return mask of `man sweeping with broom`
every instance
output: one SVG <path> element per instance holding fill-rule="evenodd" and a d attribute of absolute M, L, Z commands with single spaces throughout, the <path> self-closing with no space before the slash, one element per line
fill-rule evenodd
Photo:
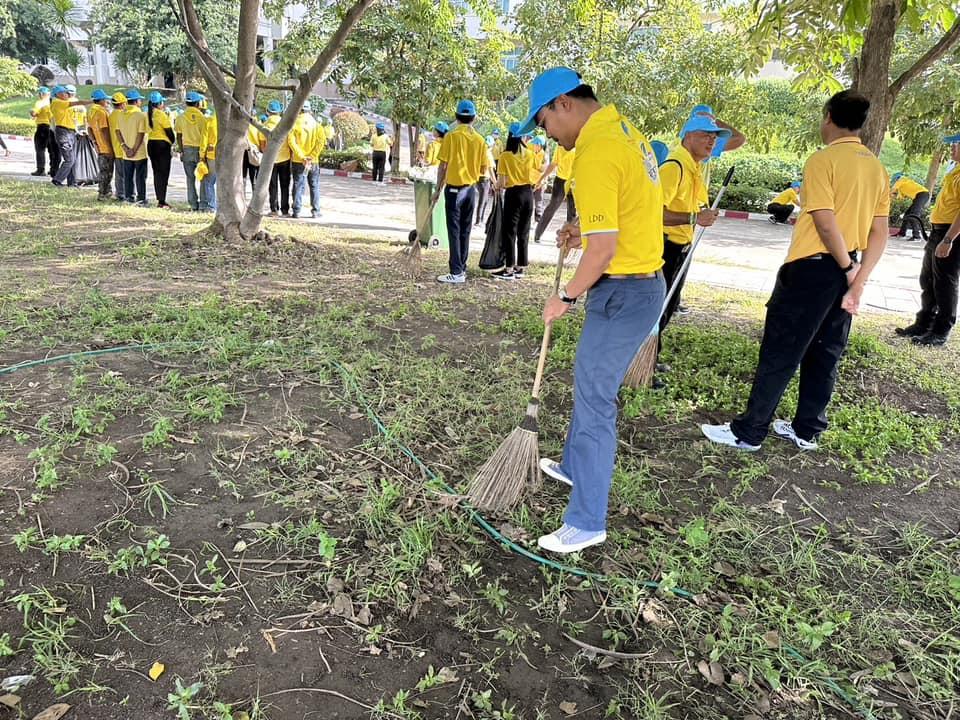
<path fill-rule="evenodd" d="M 573 69 L 557 67 L 540 74 L 529 88 L 529 114 L 520 132 L 531 132 L 537 125 L 567 150 L 576 149 L 571 182 L 580 219 L 565 224 L 558 234 L 558 245 L 564 248 L 582 247 L 584 251 L 572 280 L 547 301 L 542 315 L 546 326 L 560 318 L 580 299 L 587 295 L 584 322 L 576 353 L 574 372 L 574 408 L 561 463 L 541 459 L 540 468 L 549 476 L 573 488 L 562 527 L 538 540 L 539 547 L 557 553 L 571 553 L 604 542 L 608 499 L 616 450 L 617 393 L 630 361 L 657 320 L 666 290 L 662 274 L 662 200 L 656 159 L 649 141 L 611 104 L 602 106 L 590 88 Z"/>

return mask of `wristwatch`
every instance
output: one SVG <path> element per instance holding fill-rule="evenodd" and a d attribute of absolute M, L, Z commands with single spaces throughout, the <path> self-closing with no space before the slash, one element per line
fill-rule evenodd
<path fill-rule="evenodd" d="M 567 294 L 565 288 L 561 288 L 558 293 L 559 297 L 561 301 L 568 305 L 575 305 L 577 301 L 577 297 L 572 297 Z"/>
<path fill-rule="evenodd" d="M 852 260 L 849 265 L 845 268 L 841 269 L 845 275 L 855 268 L 855 264 Z"/>

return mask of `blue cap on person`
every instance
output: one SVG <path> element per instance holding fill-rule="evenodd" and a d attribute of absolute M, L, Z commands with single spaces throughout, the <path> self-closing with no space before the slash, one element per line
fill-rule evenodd
<path fill-rule="evenodd" d="M 76 94 L 76 86 L 72 84 L 68 84 L 64 86 L 65 90 L 70 94 Z"/>
<path fill-rule="evenodd" d="M 267 112 L 271 114 L 279 114 L 283 112 L 283 107 L 279 100 L 271 100 L 267 105 Z"/>
<path fill-rule="evenodd" d="M 268 115 L 264 114 L 260 114 L 262 115 L 259 115 L 259 120 L 262 124 L 264 122 L 268 119 Z"/>
<path fill-rule="evenodd" d="M 449 125 L 443 121 L 438 121 L 434 126 L 434 130 L 440 132 L 445 133 L 449 131 Z"/>
<path fill-rule="evenodd" d="M 136 88 L 131 88 L 124 92 L 127 101 L 131 102 L 144 99 Z"/>
<path fill-rule="evenodd" d="M 195 91 L 188 91 L 185 97 L 185 101 L 189 103 L 200 103 L 203 99 L 203 95 Z"/>
<path fill-rule="evenodd" d="M 100 101 L 108 99 L 109 96 L 107 94 L 103 89 L 98 88 L 92 92 L 91 96 L 91 100 L 96 101 Z"/>
<path fill-rule="evenodd" d="M 801 185 L 802 184 L 798 181 L 793 181 L 790 186 L 791 188 L 796 190 L 800 189 Z"/>
<path fill-rule="evenodd" d="M 554 67 L 543 72 L 534 79 L 528 90 L 529 113 L 527 117 L 521 124 L 521 134 L 531 133 L 536 126 L 536 116 L 539 111 L 558 97 L 575 89 L 582 84 L 582 79 L 579 73 L 567 67 Z"/>
<path fill-rule="evenodd" d="M 516 138 L 521 136 L 520 132 L 521 128 L 521 124 L 518 122 L 514 122 L 509 125 L 508 130 L 508 136 Z"/>
<path fill-rule="evenodd" d="M 693 117 L 697 115 L 707 115 L 711 117 L 715 117 L 715 113 L 710 105 L 702 104 L 697 105 L 691 110 L 690 117 Z"/>
<path fill-rule="evenodd" d="M 493 135 L 487 135 L 485 138 L 485 143 L 488 147 L 492 147 L 494 145 L 495 141 Z"/>
<path fill-rule="evenodd" d="M 948 136 L 945 136 L 943 139 L 945 143 L 952 144 L 960 143 L 960 133 Z"/>
<path fill-rule="evenodd" d="M 491 134 L 495 138 L 496 138 L 500 137 L 501 133 L 499 129 L 494 129 Z"/>
<path fill-rule="evenodd" d="M 658 166 L 662 165 L 665 162 L 669 155 L 669 149 L 667 145 L 661 141 L 655 140 L 650 143 L 657 161 Z"/>
<path fill-rule="evenodd" d="M 57 85 L 51 90 L 51 95 L 56 96 L 67 92 L 65 88 L 61 85 Z"/>
<path fill-rule="evenodd" d="M 385 131 L 386 129 L 385 124 L 381 122 L 380 123 L 376 123 L 375 128 L 378 131 Z"/>
<path fill-rule="evenodd" d="M 730 130 L 719 127 L 714 120 L 714 119 L 706 115 L 697 115 L 690 118 L 683 127 L 680 133 L 680 137 L 683 138 L 689 133 L 699 131 L 712 133 L 716 133 L 718 138 L 728 139 L 733 134 Z"/>
<path fill-rule="evenodd" d="M 149 95 L 148 99 L 150 104 L 157 105 L 164 104 L 165 100 L 163 96 L 160 92 L 156 91 L 152 91 Z"/>
<path fill-rule="evenodd" d="M 476 108 L 474 102 L 468 99 L 463 99 L 458 102 L 456 109 L 456 114 L 459 115 L 474 117 L 476 116 Z"/>
<path fill-rule="evenodd" d="M 893 174 L 890 178 L 891 183 L 896 183 L 902 176 L 903 178 L 903 174 L 902 172 L 898 172 Z"/>
<path fill-rule="evenodd" d="M 50 88 L 49 88 L 45 86 L 40 86 L 37 90 L 38 95 L 48 95 L 51 93 Z"/>

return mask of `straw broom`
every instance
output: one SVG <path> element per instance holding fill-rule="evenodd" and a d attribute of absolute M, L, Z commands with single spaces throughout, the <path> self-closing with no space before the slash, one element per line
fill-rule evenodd
<path fill-rule="evenodd" d="M 538 417 L 540 390 L 550 340 L 552 324 L 545 324 L 536 373 L 530 400 L 523 420 L 500 445 L 494 453 L 480 469 L 469 485 L 467 495 L 472 505 L 483 510 L 498 512 L 508 510 L 518 502 L 526 488 L 536 491 L 541 481 L 539 469 Z M 558 290 L 567 249 L 562 247 L 558 255 L 553 292 Z"/>
<path fill-rule="evenodd" d="M 690 266 L 694 252 L 702 239 L 706 228 L 701 227 L 679 270 L 676 274 L 663 303 L 660 315 L 632 361 L 623 381 L 624 386 L 634 388 L 650 386 L 654 375 L 658 353 L 659 323 L 679 287 L 680 282 Z M 734 173 L 734 166 L 731 166 L 710 209 L 716 210 Z"/>
<path fill-rule="evenodd" d="M 411 279 L 416 280 L 422 276 L 422 259 L 420 239 L 426 234 L 427 229 L 430 225 L 435 207 L 441 195 L 438 191 L 436 196 L 431 202 L 428 210 L 419 228 L 410 232 L 408 239 L 409 245 L 398 252 L 396 258 L 396 262 L 400 267 Z"/>

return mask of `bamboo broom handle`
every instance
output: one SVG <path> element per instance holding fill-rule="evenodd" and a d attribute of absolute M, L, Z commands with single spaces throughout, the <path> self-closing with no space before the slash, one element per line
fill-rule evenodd
<path fill-rule="evenodd" d="M 534 400 L 539 400 L 540 389 L 550 342 L 552 324 L 546 324 L 544 330 L 533 389 L 531 394 Z M 564 246 L 558 250 L 558 258 L 554 281 L 553 291 L 555 295 L 559 289 L 559 285 L 562 274 L 564 262 L 568 249 Z"/>

